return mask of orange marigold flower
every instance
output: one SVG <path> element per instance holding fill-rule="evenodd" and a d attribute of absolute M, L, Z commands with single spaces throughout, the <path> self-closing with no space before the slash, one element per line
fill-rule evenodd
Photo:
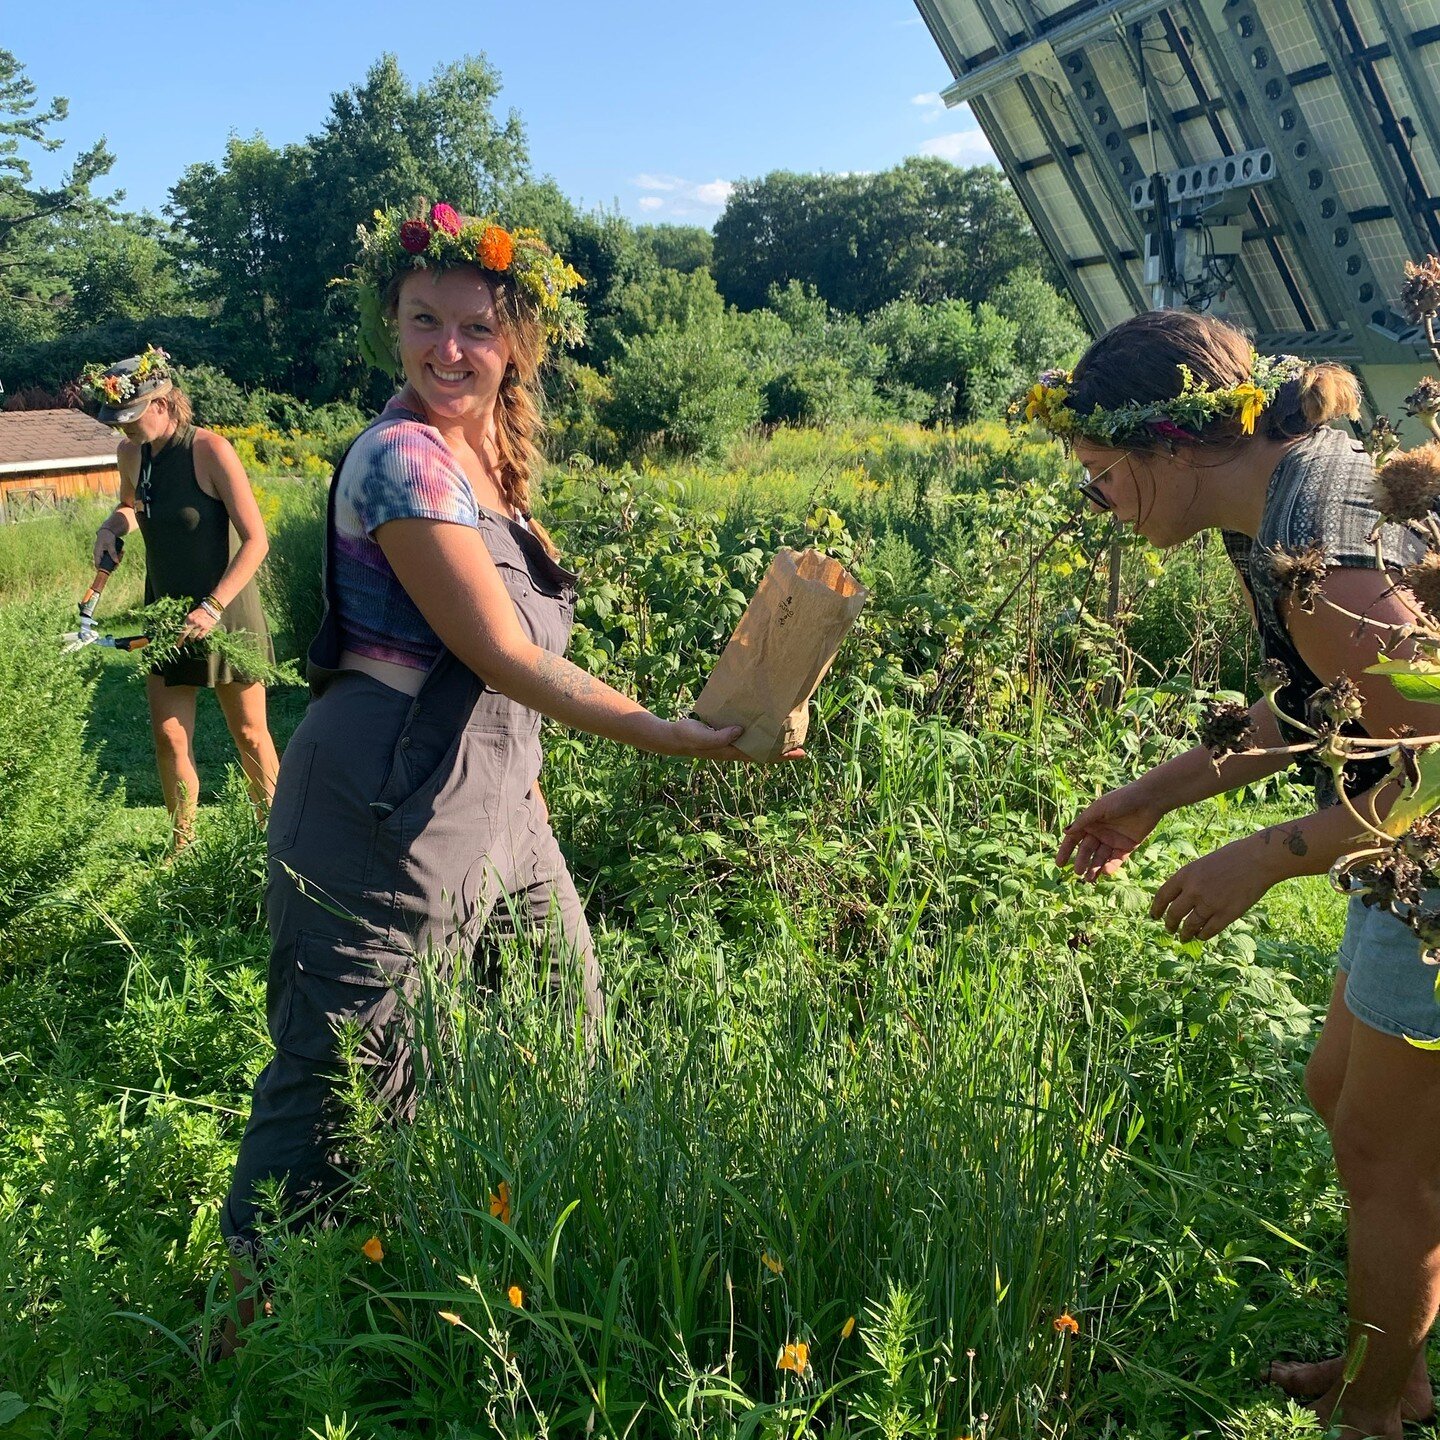
<path fill-rule="evenodd" d="M 500 1181 L 496 1192 L 492 1192 L 489 1198 L 489 1213 L 503 1224 L 509 1225 L 511 1217 L 511 1208 L 510 1189 L 507 1181 Z"/>
<path fill-rule="evenodd" d="M 840 1336 L 842 1341 L 848 1339 L 855 1329 L 856 1322 L 856 1318 L 853 1314 L 845 1322 L 842 1328 Z"/>
<path fill-rule="evenodd" d="M 1077 1320 L 1067 1311 L 1058 1316 L 1053 1322 L 1054 1328 L 1058 1333 L 1071 1334 L 1078 1334 L 1080 1328 Z"/>
<path fill-rule="evenodd" d="M 375 1263 L 379 1263 L 383 1260 L 385 1253 L 383 1245 L 377 1236 L 372 1235 L 363 1245 L 361 1249 L 366 1258 Z"/>
<path fill-rule="evenodd" d="M 480 238 L 478 245 L 478 257 L 482 266 L 493 271 L 502 272 L 508 269 L 514 257 L 514 243 L 511 234 L 501 227 L 492 225 L 486 228 Z"/>
<path fill-rule="evenodd" d="M 784 1371 L 788 1370 L 800 1376 L 808 1367 L 808 1345 L 803 1341 L 783 1344 L 777 1362 L 777 1369 Z"/>
<path fill-rule="evenodd" d="M 523 1308 L 524 1302 L 524 1295 L 522 1289 L 517 1285 L 512 1285 L 506 1290 L 507 1298 L 512 1306 L 517 1309 Z"/>

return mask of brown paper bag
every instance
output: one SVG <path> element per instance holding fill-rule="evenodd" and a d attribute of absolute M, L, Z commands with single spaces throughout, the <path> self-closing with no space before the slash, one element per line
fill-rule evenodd
<path fill-rule="evenodd" d="M 785 547 L 776 554 L 694 706 L 693 715 L 713 727 L 746 726 L 735 745 L 755 760 L 769 762 L 802 743 L 808 731 L 808 704 L 863 605 L 867 592 L 838 562 L 812 549 L 799 553 Z"/>

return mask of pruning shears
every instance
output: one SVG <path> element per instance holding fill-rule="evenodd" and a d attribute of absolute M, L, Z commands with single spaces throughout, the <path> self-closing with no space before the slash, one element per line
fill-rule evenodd
<path fill-rule="evenodd" d="M 116 536 L 116 556 L 103 555 L 90 585 L 79 603 L 79 629 L 61 635 L 63 654 L 73 653 L 91 644 L 124 651 L 133 651 L 150 644 L 150 637 L 144 634 L 118 637 L 100 635 L 94 616 L 95 608 L 109 578 L 117 566 L 123 551 L 123 540 Z"/>

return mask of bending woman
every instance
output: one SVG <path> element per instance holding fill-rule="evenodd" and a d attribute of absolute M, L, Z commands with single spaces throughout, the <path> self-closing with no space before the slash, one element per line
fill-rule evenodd
<path fill-rule="evenodd" d="M 1403 700 L 1387 679 L 1364 674 L 1397 627 L 1418 615 L 1396 572 L 1424 556 L 1425 542 L 1396 523 L 1382 527 L 1382 570 L 1369 535 L 1380 524 L 1373 461 L 1350 436 L 1326 423 L 1358 409 L 1358 386 L 1342 367 L 1256 357 L 1243 335 L 1220 322 L 1183 311 L 1159 311 L 1124 322 L 1090 346 L 1070 377 L 1048 377 L 1032 393 L 1028 413 L 1068 441 L 1086 470 L 1086 496 L 1157 546 L 1172 547 L 1206 529 L 1220 529 L 1250 601 L 1266 659 L 1283 666 L 1287 682 L 1276 697 L 1284 714 L 1304 720 L 1310 699 L 1346 675 L 1360 688 L 1364 719 L 1352 731 L 1386 739 L 1412 724 L 1420 734 L 1433 730 L 1434 708 Z M 1416 936 L 1394 916 L 1351 899 L 1327 1018 L 1306 1072 L 1306 1091 L 1327 1126 L 1348 1202 L 1350 1335 L 1367 1335 L 1364 1363 L 1351 1385 L 1342 1385 L 1342 1361 L 1271 1366 L 1270 1377 L 1347 1436 L 1400 1437 L 1402 1419 L 1429 1419 L 1434 1410 L 1423 1349 L 1440 1300 L 1440 1061 L 1406 1039 L 1440 1040 L 1440 1006 Z M 1182 938 L 1209 939 L 1251 908 L 1274 884 L 1296 875 L 1321 875 L 1365 838 L 1323 771 L 1313 814 L 1260 830 L 1183 866 L 1156 894 L 1151 914 Z M 1168 812 L 1278 771 L 1287 757 L 1230 755 L 1217 766 L 1202 745 L 1096 800 L 1068 827 L 1057 858 L 1089 882 L 1115 873 Z M 1357 767 L 1348 792 L 1383 815 L 1395 796 L 1386 760 Z M 1251 711 L 1256 749 L 1304 741 L 1261 700 Z"/>
<path fill-rule="evenodd" d="M 694 719 L 664 720 L 562 658 L 575 614 L 576 579 L 531 511 L 530 482 L 539 462 L 535 386 L 546 343 L 577 334 L 576 274 L 532 236 L 468 219 L 442 204 L 423 217 L 379 216 L 357 266 L 366 357 L 402 369 L 405 385 L 343 459 L 331 488 L 326 546 L 326 615 L 309 655 L 313 700 L 285 753 L 269 831 L 268 917 L 273 945 L 266 1008 L 275 1054 L 259 1076 L 221 1226 L 235 1255 L 256 1252 L 256 1183 L 278 1177 L 292 1206 L 314 1216 L 339 1194 L 331 1079 L 338 1070 L 335 1027 L 348 1019 L 363 1031 L 361 1060 L 374 1090 L 398 1117 L 413 1110 L 413 1060 L 396 997 L 412 984 L 416 952 L 427 947 L 469 959 L 492 918 L 515 913 L 551 935 L 552 984 L 576 995 L 592 1034 L 603 1013 L 600 978 L 580 901 L 551 829 L 539 785 L 541 716 L 656 753 L 737 761 L 739 727 L 717 731 Z"/>
<path fill-rule="evenodd" d="M 138 527 L 146 543 L 145 604 L 174 595 L 192 602 L 183 637 L 198 641 L 217 627 L 251 633 L 267 660 L 274 657 L 255 578 L 269 545 L 248 476 L 225 437 L 194 425 L 190 399 L 172 381 L 165 352 L 152 348 L 104 369 L 91 367 L 83 378 L 98 406 L 98 418 L 121 429 L 125 437 L 118 447 L 120 502 L 97 530 L 93 560 L 119 562 L 118 541 Z M 252 799 L 266 806 L 274 789 L 279 762 L 268 728 L 265 686 L 236 671 L 219 656 L 192 651 L 152 670 L 146 681 L 158 774 L 177 846 L 191 838 L 200 787 L 193 746 L 197 698 L 200 688 L 213 688 L 236 748 Z M 232 556 L 231 530 L 240 541 Z"/>

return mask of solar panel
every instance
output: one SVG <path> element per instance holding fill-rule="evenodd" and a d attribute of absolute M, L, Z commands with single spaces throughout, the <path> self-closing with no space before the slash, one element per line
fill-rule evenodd
<path fill-rule="evenodd" d="M 1257 346 L 1343 359 L 1358 369 L 1374 406 L 1392 413 L 1425 368 L 1423 339 L 1394 308 L 1406 261 L 1440 249 L 1440 0 L 1100 0 L 915 0 L 955 79 L 944 93 L 948 104 L 969 103 L 1091 328 L 1097 332 L 1146 307 L 1185 304 L 1223 315 L 1255 331 Z M 1253 156 L 1256 173 L 1209 184 L 1215 165 Z M 1133 204 L 1137 185 L 1153 198 L 1158 174 L 1164 203 Z"/>

